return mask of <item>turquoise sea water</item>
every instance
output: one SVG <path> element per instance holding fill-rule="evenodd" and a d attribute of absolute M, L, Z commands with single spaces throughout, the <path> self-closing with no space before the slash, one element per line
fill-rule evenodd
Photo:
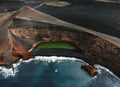
<path fill-rule="evenodd" d="M 7 68 L 0 67 L 0 87 L 120 87 L 120 79 L 107 69 L 99 65 L 95 65 L 96 68 L 98 68 L 98 72 L 99 72 L 96 77 L 90 77 L 85 71 L 80 68 L 82 64 L 85 64 L 85 62 L 81 60 L 75 58 L 65 57 L 50 56 L 50 57 L 41 56 L 37 56 L 33 59 L 31 59 L 26 61 L 20 60 L 18 63 L 14 64 L 13 63 L 14 69 L 10 68 L 11 69 L 5 69 Z"/>

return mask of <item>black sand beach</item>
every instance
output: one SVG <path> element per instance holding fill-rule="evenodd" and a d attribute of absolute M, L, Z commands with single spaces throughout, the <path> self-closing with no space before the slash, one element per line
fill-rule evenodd
<path fill-rule="evenodd" d="M 61 49 L 53 48 L 55 49 L 51 48 L 47 48 L 49 49 L 42 49 L 38 50 L 36 49 L 31 52 L 31 54 L 35 56 L 39 55 L 44 56 L 59 56 L 72 57 L 81 58 L 85 55 L 79 50 L 75 50 L 65 49 Z"/>

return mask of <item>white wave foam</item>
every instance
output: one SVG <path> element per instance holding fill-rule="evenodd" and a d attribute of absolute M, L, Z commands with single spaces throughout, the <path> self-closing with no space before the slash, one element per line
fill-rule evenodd
<path fill-rule="evenodd" d="M 14 76 L 15 75 L 12 68 L 8 69 L 6 68 L 0 67 L 0 73 L 5 77 L 3 78 L 7 78 L 9 76 Z"/>
<path fill-rule="evenodd" d="M 19 60 L 19 62 L 18 63 L 14 63 L 12 68 L 10 68 L 0 67 L 0 75 L 1 73 L 3 77 L 6 78 L 10 76 L 13 77 L 15 76 L 18 71 L 19 73 L 18 67 L 22 61 L 23 60 Z"/>
<path fill-rule="evenodd" d="M 55 69 L 56 74 L 58 71 L 58 69 Z"/>
<path fill-rule="evenodd" d="M 6 77 L 10 76 L 14 77 L 15 75 L 18 71 L 19 70 L 15 67 L 11 68 L 8 69 L 4 67 L 0 67 L 0 72 L 4 78 L 8 78 Z"/>
<path fill-rule="evenodd" d="M 117 79 L 120 80 L 120 78 L 119 78 L 114 74 L 112 73 L 114 72 L 112 72 L 108 69 L 100 65 L 96 64 L 94 65 L 98 70 L 98 71 L 100 75 L 102 71 L 101 70 L 101 69 L 105 70 Z"/>
<path fill-rule="evenodd" d="M 63 57 L 51 56 L 47 57 L 49 56 L 34 56 L 36 57 L 28 60 L 24 60 L 23 62 L 31 62 L 33 60 L 46 61 L 50 63 L 50 62 L 54 62 L 64 60 L 66 60 L 77 61 L 75 60 L 83 62 L 85 61 L 72 57 Z"/>
<path fill-rule="evenodd" d="M 35 59 L 38 59 L 43 61 L 54 62 L 61 60 L 69 60 L 74 61 L 79 59 L 67 57 L 62 57 L 52 56 L 48 57 L 46 56 L 42 57 L 40 56 L 36 56 Z"/>
<path fill-rule="evenodd" d="M 43 61 L 47 61 L 48 63 L 52 62 L 56 62 L 56 61 L 60 62 L 62 60 L 69 60 L 73 61 L 78 60 L 83 62 L 83 61 L 75 58 L 67 57 L 63 57 L 51 56 L 47 57 L 49 56 L 37 56 L 34 58 L 32 58 L 28 60 L 24 60 L 20 59 L 18 63 L 14 63 L 12 68 L 8 68 L 10 69 L 4 67 L 0 67 L 0 75 L 1 73 L 3 77 L 6 78 L 10 76 L 14 77 L 15 76 L 18 71 L 19 73 L 18 67 L 21 63 L 22 62 L 27 62 L 25 63 L 30 62 L 33 60 Z"/>

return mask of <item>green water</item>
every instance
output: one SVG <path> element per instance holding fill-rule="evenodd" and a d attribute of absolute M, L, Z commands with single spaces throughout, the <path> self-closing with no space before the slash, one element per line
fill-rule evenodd
<path fill-rule="evenodd" d="M 60 48 L 65 49 L 77 49 L 77 47 L 72 44 L 71 44 L 67 42 L 49 42 L 45 43 L 42 43 L 36 47 L 39 49 L 50 48 L 59 48 L 62 49 Z"/>

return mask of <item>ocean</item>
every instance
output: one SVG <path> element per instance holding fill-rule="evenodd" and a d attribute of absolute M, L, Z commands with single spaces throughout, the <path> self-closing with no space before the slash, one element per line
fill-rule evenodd
<path fill-rule="evenodd" d="M 119 78 L 106 68 L 97 64 L 93 65 L 98 69 L 98 73 L 96 76 L 92 77 L 90 77 L 82 68 L 81 70 L 81 65 L 82 65 L 87 63 L 82 60 L 71 57 L 66 57 L 48 56 L 36 56 L 35 58 L 27 60 L 18 60 L 20 61 L 14 64 L 13 63 L 13 68 L 9 68 L 9 69 L 2 67 L 0 67 L 0 87 L 120 87 L 120 78 Z"/>

